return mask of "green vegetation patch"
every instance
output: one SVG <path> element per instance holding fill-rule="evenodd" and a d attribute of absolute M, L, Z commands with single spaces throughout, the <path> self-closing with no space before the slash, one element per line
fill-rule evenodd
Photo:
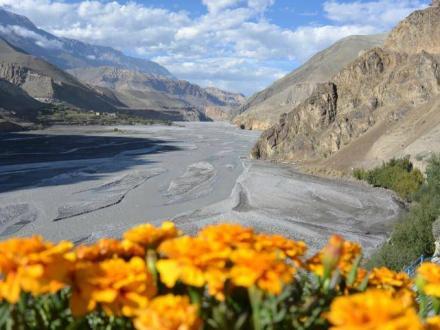
<path fill-rule="evenodd" d="M 151 125 L 156 124 L 171 125 L 171 122 L 158 120 L 149 119 L 138 116 L 125 113 L 112 113 L 89 111 L 74 109 L 61 105 L 53 105 L 42 111 L 40 113 L 37 119 L 38 123 L 42 125 L 101 125 L 105 126 L 118 125 Z"/>
<path fill-rule="evenodd" d="M 407 201 L 411 200 L 413 195 L 420 189 L 424 182 L 424 178 L 422 172 L 414 167 L 409 158 L 409 156 L 401 159 L 393 159 L 379 167 L 368 171 L 361 169 L 356 169 L 352 174 L 359 180 L 365 181 L 367 182 L 375 187 L 381 187 L 395 191 L 399 196 Z"/>
<path fill-rule="evenodd" d="M 386 266 L 395 270 L 401 270 L 422 255 L 428 256 L 433 254 L 434 250 L 434 239 L 432 231 L 432 225 L 440 215 L 440 156 L 434 156 L 429 162 L 426 173 L 427 180 L 413 196 L 414 200 L 408 214 L 403 217 L 395 226 L 390 238 L 370 260 L 369 265 L 373 267 L 380 266 Z"/>

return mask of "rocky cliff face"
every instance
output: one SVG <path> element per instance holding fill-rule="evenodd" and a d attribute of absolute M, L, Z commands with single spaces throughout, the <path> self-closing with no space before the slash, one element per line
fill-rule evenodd
<path fill-rule="evenodd" d="M 353 36 L 345 38 L 336 43 L 327 49 L 315 55 L 301 67 L 276 82 L 266 89 L 256 94 L 247 101 L 239 110 L 240 114 L 234 118 L 234 123 L 247 129 L 253 129 L 262 130 L 267 129 L 278 122 L 281 114 L 289 112 L 309 97 L 318 84 L 329 81 L 333 76 L 362 53 L 372 48 L 383 45 L 386 35 L 361 36 Z"/>
<path fill-rule="evenodd" d="M 48 103 L 57 102 L 63 102 L 77 108 L 98 111 L 116 111 L 116 106 L 113 101 L 98 93 L 84 85 L 72 76 L 43 60 L 27 54 L 20 50 L 15 48 L 4 40 L 0 39 L 0 78 L 20 88 L 31 97 L 37 100 Z"/>
<path fill-rule="evenodd" d="M 305 158 L 307 154 L 315 152 L 314 151 L 318 136 L 309 136 L 309 131 L 323 131 L 330 125 L 335 122 L 337 104 L 338 98 L 336 85 L 332 83 L 319 84 L 307 101 L 300 105 L 296 110 L 282 116 L 278 124 L 267 130 L 262 135 L 258 144 L 254 150 L 254 156 L 258 158 L 276 158 L 280 157 L 285 158 L 292 158 L 296 155 L 300 154 Z"/>
<path fill-rule="evenodd" d="M 392 31 L 385 44 L 385 48 L 399 52 L 407 53 L 411 54 L 423 52 L 424 51 L 433 54 L 440 54 L 440 44 L 439 40 L 440 36 L 440 9 L 439 11 L 440 5 L 438 1 L 434 1 L 431 8 L 424 10 L 415 12 L 402 22 Z"/>
<path fill-rule="evenodd" d="M 254 157 L 301 161 L 320 161 L 330 165 L 333 159 L 338 159 L 338 154 L 345 149 L 354 148 L 361 138 L 369 134 L 370 142 L 358 147 L 365 149 L 352 154 L 352 158 L 346 151 L 344 160 L 339 159 L 339 165 L 348 167 L 366 160 L 366 154 L 374 154 L 377 161 L 385 156 L 371 151 L 375 142 L 389 133 L 400 123 L 434 99 L 440 94 L 440 7 L 433 6 L 423 11 L 416 11 L 395 28 L 388 38 L 383 48 L 375 48 L 365 53 L 334 76 L 331 83 L 320 85 L 307 100 L 303 102 L 263 134 L 253 151 Z M 411 139 L 411 144 L 418 138 L 415 134 Z M 440 126 L 440 112 L 437 117 Z"/>

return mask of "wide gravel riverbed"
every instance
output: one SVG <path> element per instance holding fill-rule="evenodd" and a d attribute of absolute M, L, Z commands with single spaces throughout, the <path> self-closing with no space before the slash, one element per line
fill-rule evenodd
<path fill-rule="evenodd" d="M 95 127 L 54 127 L 48 130 L 0 135 L 0 238 L 16 235 L 40 234 L 51 240 L 71 239 L 76 242 L 89 242 L 105 236 L 117 236 L 130 226 L 144 222 L 158 223 L 165 219 L 173 219 L 184 231 L 193 232 L 205 224 L 221 221 L 233 221 L 253 226 L 259 230 L 284 234 L 293 238 L 306 240 L 313 250 L 322 246 L 330 234 L 337 233 L 361 243 L 368 252 L 386 239 L 390 226 L 402 210 L 390 193 L 361 185 L 322 179 L 300 174 L 290 167 L 248 160 L 249 151 L 259 136 L 258 132 L 240 130 L 226 123 L 184 123 L 177 126 Z"/>

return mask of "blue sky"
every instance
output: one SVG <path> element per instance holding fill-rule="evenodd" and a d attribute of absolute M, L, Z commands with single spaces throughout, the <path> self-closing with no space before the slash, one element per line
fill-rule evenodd
<path fill-rule="evenodd" d="M 325 23 L 328 21 L 324 15 L 322 15 L 322 6 L 324 1 L 320 0 L 299 1 L 291 0 L 278 0 L 267 10 L 266 15 L 270 21 L 274 22 L 279 25 L 286 28 L 291 28 L 312 23 L 320 24 Z M 207 9 L 200 0 L 177 1 L 169 0 L 146 0 L 141 2 L 154 7 L 167 8 L 172 8 L 176 10 L 185 10 L 191 13 L 195 17 L 206 14 Z M 74 2 L 74 0 L 70 0 L 70 2 Z"/>
<path fill-rule="evenodd" d="M 57 35 L 81 40 L 87 42 L 115 47 L 133 56 L 151 59 L 165 66 L 176 76 L 204 86 L 214 86 L 233 91 L 242 92 L 249 95 L 268 86 L 272 82 L 296 68 L 314 54 L 342 38 L 354 34 L 371 34 L 389 31 L 399 21 L 413 11 L 427 6 L 430 0 L 311 0 L 305 1 L 291 0 L 92 0 L 0 0 L 0 6 L 29 17 L 36 25 Z"/>

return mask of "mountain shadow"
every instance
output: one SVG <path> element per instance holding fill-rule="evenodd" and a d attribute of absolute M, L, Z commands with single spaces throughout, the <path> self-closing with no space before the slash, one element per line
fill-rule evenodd
<path fill-rule="evenodd" d="M 121 136 L 103 136 L 32 134 L 7 133 L 0 135 L 0 193 L 3 192 L 34 187 L 53 186 L 57 185 L 72 184 L 83 181 L 95 180 L 111 173 L 122 171 L 135 166 L 153 162 L 144 158 L 148 155 L 181 150 L 177 147 L 166 143 L 170 143 L 164 140 Z"/>

